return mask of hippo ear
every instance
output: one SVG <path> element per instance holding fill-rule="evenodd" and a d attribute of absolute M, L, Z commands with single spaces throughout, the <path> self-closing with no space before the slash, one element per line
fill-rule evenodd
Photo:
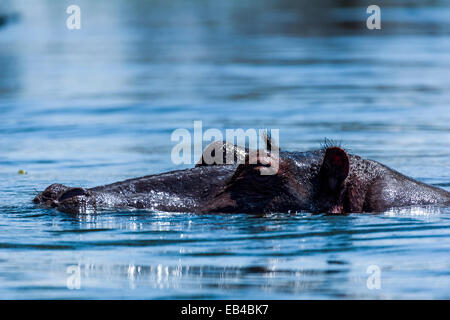
<path fill-rule="evenodd" d="M 330 147 L 326 149 L 324 158 L 319 174 L 320 183 L 322 190 L 329 192 L 336 193 L 340 190 L 344 181 L 348 175 L 350 168 L 349 157 L 343 149 L 339 147 Z"/>

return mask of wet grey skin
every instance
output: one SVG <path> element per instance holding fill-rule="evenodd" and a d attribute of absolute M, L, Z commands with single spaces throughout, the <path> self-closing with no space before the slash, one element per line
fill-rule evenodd
<path fill-rule="evenodd" d="M 147 176 L 92 188 L 73 188 L 58 184 L 52 184 L 34 198 L 34 203 L 54 208 L 60 211 L 76 214 L 101 212 L 105 210 L 144 209 L 155 211 L 201 213 L 252 213 L 261 214 L 275 212 L 302 212 L 336 214 L 382 212 L 392 208 L 414 206 L 450 206 L 450 192 L 425 184 L 408 177 L 377 162 L 349 154 L 340 147 L 332 146 L 309 152 L 254 152 L 222 142 L 215 142 L 206 148 L 200 160 L 194 168 Z M 215 153 L 220 148 L 223 152 L 223 163 L 227 156 L 234 160 L 231 164 L 219 164 L 212 163 Z M 278 161 L 279 167 L 275 175 L 262 175 L 261 171 L 269 167 L 271 161 Z"/>

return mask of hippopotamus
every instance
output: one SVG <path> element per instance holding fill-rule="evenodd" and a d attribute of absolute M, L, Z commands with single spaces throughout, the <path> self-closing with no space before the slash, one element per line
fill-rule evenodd
<path fill-rule="evenodd" d="M 450 205 L 450 193 L 445 190 L 414 180 L 376 161 L 364 159 L 359 156 L 348 153 L 344 148 L 336 145 L 327 145 L 315 151 L 304 152 L 272 151 L 272 147 L 261 150 L 254 151 L 224 142 L 214 142 L 204 150 L 200 160 L 193 168 L 146 176 L 92 188 L 70 187 L 60 184 L 52 184 L 34 198 L 34 202 L 64 212 L 76 214 L 128 209 L 142 209 L 169 212 L 204 213 L 251 213 L 255 214 L 309 212 L 337 215 L 341 214 L 382 212 L 395 207 L 434 205 L 441 206 Z M 223 158 L 232 157 L 233 163 L 204 161 L 213 157 L 216 150 L 223 150 Z M 276 162 L 277 172 L 262 174 Z"/>

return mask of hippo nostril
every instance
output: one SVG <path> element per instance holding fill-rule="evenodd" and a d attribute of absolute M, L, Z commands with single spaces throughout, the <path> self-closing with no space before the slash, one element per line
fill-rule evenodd
<path fill-rule="evenodd" d="M 58 200 L 61 202 L 67 199 L 77 196 L 86 195 L 86 193 L 84 189 L 80 188 L 72 188 L 62 194 L 59 198 Z"/>

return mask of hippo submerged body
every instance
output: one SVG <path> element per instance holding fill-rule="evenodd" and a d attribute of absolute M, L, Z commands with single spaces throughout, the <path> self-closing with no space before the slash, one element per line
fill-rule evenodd
<path fill-rule="evenodd" d="M 432 205 L 450 205 L 450 192 L 411 179 L 375 161 L 363 159 L 358 156 L 349 154 L 341 147 L 331 146 L 309 152 L 279 152 L 275 155 L 271 153 L 251 152 L 245 149 L 222 142 L 215 142 L 206 148 L 200 161 L 195 168 L 175 171 L 133 179 L 88 189 L 80 188 L 72 188 L 59 184 L 52 184 L 35 198 L 33 202 L 69 213 L 91 213 L 103 210 L 117 210 L 127 208 L 132 208 L 171 212 L 216 213 L 238 213 L 305 212 L 317 213 L 342 214 L 361 212 L 381 212 L 393 207 Z M 236 161 L 234 164 L 204 164 L 203 160 L 218 148 L 222 149 L 224 157 L 231 154 Z M 277 160 L 277 170 L 275 174 L 267 175 L 260 174 Z"/>

